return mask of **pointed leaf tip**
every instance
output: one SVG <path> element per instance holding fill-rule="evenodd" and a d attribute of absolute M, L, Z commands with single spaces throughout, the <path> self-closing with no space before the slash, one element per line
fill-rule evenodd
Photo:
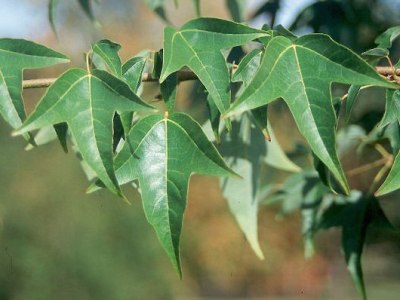
<path fill-rule="evenodd" d="M 186 114 L 180 113 L 168 113 L 168 115 L 152 115 L 145 117 L 133 126 L 128 135 L 127 141 L 115 158 L 115 166 L 117 181 L 121 185 L 137 179 L 140 185 L 144 210 L 148 221 L 154 228 L 161 244 L 171 261 L 174 267 L 181 276 L 181 269 L 179 255 L 179 246 L 184 212 L 186 207 L 188 184 L 192 173 L 220 176 L 228 176 L 233 173 L 222 159 L 215 147 L 206 137 L 199 124 Z M 181 158 L 185 158 L 184 163 Z"/>

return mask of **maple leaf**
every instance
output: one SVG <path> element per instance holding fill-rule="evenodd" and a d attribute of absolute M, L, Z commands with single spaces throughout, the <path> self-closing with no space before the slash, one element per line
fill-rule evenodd
<path fill-rule="evenodd" d="M 311 34 L 293 40 L 280 36 L 273 38 L 268 44 L 260 68 L 252 81 L 225 115 L 225 117 L 265 105 L 281 97 L 287 103 L 300 131 L 307 140 L 312 150 L 336 178 L 344 190 L 348 192 L 348 184 L 337 155 L 335 145 L 336 115 L 332 103 L 331 82 L 360 85 L 371 85 L 392 88 L 398 87 L 383 78 L 369 65 L 349 49 L 335 42 L 327 36 L 322 34 Z"/>
<path fill-rule="evenodd" d="M 30 41 L 19 39 L 2 38 L 0 41 L 0 113 L 3 117 L 13 128 L 17 128 L 21 126 L 22 122 L 26 117 L 22 96 L 23 69 L 33 69 L 42 68 L 56 64 L 69 62 L 68 58 L 62 54 L 43 46 Z"/>
<path fill-rule="evenodd" d="M 144 118 L 134 125 L 128 135 L 125 144 L 115 159 L 116 176 L 120 185 L 138 179 L 142 195 L 144 210 L 149 223 L 153 226 L 162 245 L 177 271 L 181 274 L 179 255 L 179 245 L 183 216 L 186 205 L 189 179 L 193 173 L 218 176 L 229 176 L 236 175 L 227 166 L 214 146 L 206 137 L 199 124 L 186 114 L 180 113 L 174 113 L 169 116 L 151 115 Z"/>
<path fill-rule="evenodd" d="M 130 89 L 128 85 L 105 71 L 95 70 L 90 73 L 81 69 L 71 69 L 62 75 L 48 90 L 34 111 L 15 134 L 20 134 L 50 125 L 66 122 L 70 131 L 83 158 L 110 190 L 122 196 L 119 186 L 114 174 L 112 148 L 112 141 L 113 131 L 112 120 L 115 112 L 136 111 L 152 111 L 152 107 L 144 103 Z"/>
<path fill-rule="evenodd" d="M 227 48 L 242 45 L 255 39 L 269 35 L 267 32 L 251 28 L 242 24 L 214 18 L 200 18 L 188 22 L 178 30 L 171 27 L 166 27 L 164 31 L 164 39 L 163 66 L 160 78 L 160 82 L 165 81 L 168 76 L 186 66 L 194 72 L 205 87 L 221 113 L 226 111 L 229 106 L 231 98 L 230 93 L 230 77 L 227 65 L 221 50 Z"/>

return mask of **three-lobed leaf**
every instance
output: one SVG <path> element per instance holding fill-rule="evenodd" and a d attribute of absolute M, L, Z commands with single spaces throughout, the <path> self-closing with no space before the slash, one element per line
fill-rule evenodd
<path fill-rule="evenodd" d="M 70 62 L 66 56 L 48 48 L 30 41 L 19 39 L 2 38 L 0 41 L 0 113 L 7 123 L 9 123 L 13 128 L 17 128 L 21 126 L 23 120 L 25 120 L 26 116 L 22 95 L 22 91 L 23 69 L 33 69 L 42 68 L 61 63 Z"/>
<path fill-rule="evenodd" d="M 231 100 L 230 91 L 230 77 L 228 68 L 221 50 L 244 44 L 260 37 L 268 36 L 266 32 L 254 29 L 244 25 L 220 19 L 210 18 L 201 18 L 190 21 L 177 30 L 171 27 L 167 27 L 164 31 L 164 47 L 163 66 L 160 79 L 161 82 L 165 81 L 168 76 L 186 66 L 194 72 L 205 87 L 221 113 L 225 112 L 228 108 Z"/>
<path fill-rule="evenodd" d="M 348 49 L 338 44 L 324 34 L 311 34 L 292 40 L 281 36 L 273 38 L 268 45 L 259 70 L 252 81 L 235 102 L 226 116 L 235 114 L 267 104 L 281 97 L 288 105 L 300 131 L 307 140 L 312 150 L 328 168 L 336 178 L 345 191 L 348 191 L 347 181 L 336 153 L 335 144 L 336 117 L 332 102 L 331 90 L 331 83 L 336 82 L 348 84 L 367 85 L 373 85 L 391 88 L 397 87 L 379 76 L 376 71 L 358 56 Z"/>
<path fill-rule="evenodd" d="M 168 116 L 154 115 L 147 116 L 134 125 L 128 135 L 125 144 L 115 159 L 115 166 L 117 179 L 120 185 L 136 180 L 139 180 L 145 214 L 149 222 L 153 226 L 162 245 L 177 271 L 181 273 L 179 254 L 179 244 L 184 211 L 186 206 L 189 179 L 193 173 L 218 176 L 230 176 L 235 174 L 227 166 L 213 144 L 208 141 L 199 124 L 190 117 L 182 113 L 175 113 Z"/>
<path fill-rule="evenodd" d="M 83 158 L 112 192 L 122 195 L 114 173 L 112 149 L 113 126 L 112 122 L 115 112 L 140 111 L 152 111 L 151 107 L 140 100 L 125 83 L 106 72 L 99 70 L 95 70 L 91 73 L 81 69 L 71 69 L 62 75 L 49 89 L 33 112 L 16 134 L 22 134 L 32 130 L 63 122 L 67 123 L 70 131 Z"/>

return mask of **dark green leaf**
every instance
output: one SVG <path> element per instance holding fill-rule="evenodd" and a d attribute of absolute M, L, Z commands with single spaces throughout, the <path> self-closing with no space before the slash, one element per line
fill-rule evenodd
<path fill-rule="evenodd" d="M 238 22 L 242 22 L 245 20 L 245 16 L 246 0 L 226 0 L 226 5 L 233 20 L 233 21 Z"/>
<path fill-rule="evenodd" d="M 169 21 L 165 13 L 164 4 L 165 1 L 163 0 L 144 0 L 148 7 L 154 11 L 161 19 L 168 23 L 169 23 Z"/>
<path fill-rule="evenodd" d="M 394 228 L 383 212 L 377 199 L 373 197 L 366 197 L 361 192 L 353 191 L 349 197 L 337 197 L 333 199 L 334 201 L 324 212 L 321 217 L 319 224 L 319 228 L 342 227 L 342 245 L 348 269 L 355 284 L 362 298 L 366 300 L 366 296 L 361 263 L 361 258 L 364 244 L 369 226 L 374 226 L 378 228 L 394 230 Z"/>
<path fill-rule="evenodd" d="M 115 166 L 118 183 L 124 184 L 137 179 L 140 185 L 145 213 L 149 222 L 153 226 L 162 245 L 177 270 L 181 275 L 179 255 L 179 245 L 183 214 L 186 206 L 187 190 L 190 177 L 192 173 L 220 176 L 229 176 L 234 174 L 227 166 L 213 145 L 207 139 L 201 129 L 200 125 L 187 115 L 180 113 L 174 113 L 169 116 L 151 115 L 140 120 L 130 131 L 126 143 L 115 159 Z"/>
<path fill-rule="evenodd" d="M 92 5 L 91 0 L 78 0 L 79 3 L 82 9 L 92 22 L 93 21 L 95 20 L 95 19 L 92 8 Z M 96 1 L 98 0 L 94 0 Z"/>
<path fill-rule="evenodd" d="M 387 194 L 396 190 L 400 189 L 400 153 L 399 151 L 395 158 L 393 165 L 387 177 L 383 183 L 375 194 L 377 196 L 381 196 Z"/>
<path fill-rule="evenodd" d="M 109 40 L 101 40 L 92 45 L 93 55 L 93 60 L 96 64 L 96 55 L 104 62 L 107 67 L 106 71 L 107 70 L 111 72 L 114 76 L 121 77 L 122 75 L 122 64 L 118 53 L 121 48 L 121 46 Z"/>
<path fill-rule="evenodd" d="M 20 39 L 12 39 L 4 38 L 0 40 L 0 113 L 5 120 L 14 128 L 19 128 L 26 117 L 22 96 L 22 91 L 23 69 L 33 69 L 42 68 L 61 63 L 65 63 L 69 61 L 67 57 L 55 51 L 38 44 L 28 41 Z"/>
<path fill-rule="evenodd" d="M 122 195 L 114 173 L 112 154 L 112 122 L 115 112 L 134 111 L 148 111 L 152 109 L 137 97 L 124 82 L 103 71 L 95 70 L 91 74 L 81 69 L 71 69 L 62 75 L 48 90 L 38 105 L 35 110 L 15 134 L 21 134 L 36 129 L 63 122 L 67 122 L 70 131 L 83 158 L 110 190 L 118 194 Z"/>
<path fill-rule="evenodd" d="M 133 92 L 138 95 L 139 88 L 142 82 L 142 77 L 147 63 L 150 57 L 149 58 L 150 53 L 146 51 L 146 52 L 141 55 L 136 56 L 127 61 L 122 67 L 122 71 L 123 77 Z M 125 112 L 121 113 L 120 117 L 124 132 L 128 132 L 132 125 L 133 116 L 133 112 Z"/>
<path fill-rule="evenodd" d="M 168 76 L 186 66 L 190 68 L 198 77 L 205 87 L 221 113 L 226 111 L 229 106 L 230 100 L 230 75 L 223 55 L 220 50 L 244 44 L 259 37 L 266 36 L 266 32 L 250 28 L 244 25 L 224 20 L 211 18 L 201 18 L 190 21 L 182 26 L 181 30 L 176 30 L 171 27 L 167 27 L 164 32 L 164 62 L 160 82 L 165 81 Z"/>
<path fill-rule="evenodd" d="M 347 181 L 337 156 L 335 146 L 336 115 L 332 105 L 332 98 L 330 88 L 332 82 L 363 85 L 373 85 L 393 88 L 397 86 L 380 77 L 373 68 L 348 49 L 336 43 L 327 36 L 320 34 L 311 34 L 292 41 L 282 36 L 273 38 L 268 45 L 259 70 L 252 82 L 235 103 L 226 116 L 232 115 L 270 103 L 281 96 L 288 105 L 301 132 L 307 140 L 313 151 L 329 169 L 336 178 L 345 191 L 348 191 Z"/>
<path fill-rule="evenodd" d="M 346 99 L 344 103 L 345 103 L 345 118 L 346 122 L 349 122 L 351 115 L 351 113 L 353 109 L 359 94 L 361 87 L 362 86 L 355 85 L 351 85 L 348 91 L 348 94 Z"/>

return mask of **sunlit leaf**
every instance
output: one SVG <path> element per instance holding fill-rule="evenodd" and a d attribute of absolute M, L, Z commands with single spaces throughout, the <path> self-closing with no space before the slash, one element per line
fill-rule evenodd
<path fill-rule="evenodd" d="M 114 173 L 112 153 L 112 143 L 113 129 L 112 122 L 115 112 L 134 111 L 151 111 L 150 107 L 139 99 L 124 82 L 103 71 L 95 70 L 91 73 L 81 69 L 71 69 L 62 75 L 48 90 L 38 105 L 35 110 L 15 134 L 21 134 L 36 129 L 63 122 L 67 122 L 70 131 L 83 158 L 110 190 L 117 194 L 122 195 Z"/>
<path fill-rule="evenodd" d="M 229 106 L 230 100 L 230 75 L 223 55 L 221 50 L 244 44 L 259 37 L 266 36 L 266 32 L 250 28 L 244 25 L 224 20 L 211 18 L 201 18 L 190 21 L 182 26 L 180 30 L 176 30 L 171 27 L 167 27 L 164 32 L 164 62 L 160 80 L 161 82 L 165 81 L 168 76 L 186 66 L 194 72 L 205 87 L 221 113 L 226 111 Z"/>
<path fill-rule="evenodd" d="M 208 140 L 202 131 L 200 125 L 187 115 L 180 113 L 175 113 L 168 116 L 152 115 L 144 118 L 134 125 L 129 133 L 127 141 L 115 159 L 116 177 L 121 185 L 137 179 L 140 185 L 144 209 L 148 221 L 153 226 L 162 245 L 177 271 L 181 273 L 179 254 L 179 244 L 184 211 L 186 206 L 187 192 L 190 177 L 193 173 L 218 176 L 230 176 L 235 174 L 227 166 L 213 145 Z"/>
<path fill-rule="evenodd" d="M 397 86 L 380 77 L 373 68 L 348 49 L 336 43 L 327 36 L 320 34 L 311 34 L 292 41 L 282 36 L 273 38 L 268 45 L 259 70 L 255 77 L 248 87 L 239 97 L 226 116 L 232 115 L 270 103 L 281 96 L 289 107 L 300 131 L 307 140 L 313 151 L 328 168 L 337 179 L 344 190 L 348 191 L 347 181 L 336 153 L 335 144 L 336 117 L 332 102 L 330 87 L 332 82 L 363 85 L 372 85 L 393 88 Z"/>
<path fill-rule="evenodd" d="M 42 68 L 61 63 L 65 63 L 69 61 L 67 57 L 55 51 L 43 46 L 27 40 L 4 38 L 0 40 L 0 113 L 5 120 L 14 128 L 19 128 L 26 117 L 22 96 L 22 91 L 23 69 L 33 69 Z"/>
<path fill-rule="evenodd" d="M 106 70 L 110 71 L 114 76 L 118 77 L 122 77 L 122 65 L 121 60 L 118 53 L 121 48 L 120 45 L 109 40 L 100 40 L 92 45 L 93 59 L 94 63 L 96 63 L 97 56 L 104 62 L 107 67 Z"/>

